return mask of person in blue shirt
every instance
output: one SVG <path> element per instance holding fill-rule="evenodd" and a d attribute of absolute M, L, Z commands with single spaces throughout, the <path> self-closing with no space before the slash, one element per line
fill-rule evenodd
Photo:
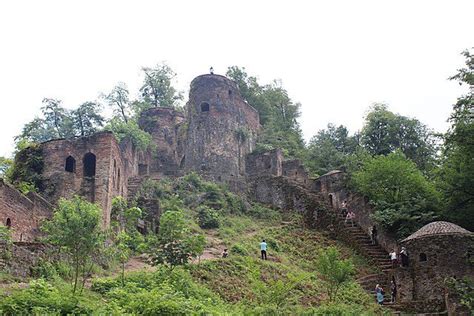
<path fill-rule="evenodd" d="M 260 242 L 261 254 L 261 259 L 263 260 L 267 260 L 267 252 L 266 254 L 267 247 L 267 243 L 264 241 L 266 240 L 262 240 L 261 244 Z"/>

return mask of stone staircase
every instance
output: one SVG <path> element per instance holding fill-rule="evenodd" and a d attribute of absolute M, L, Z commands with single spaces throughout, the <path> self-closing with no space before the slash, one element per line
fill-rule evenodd
<path fill-rule="evenodd" d="M 392 264 L 388 254 L 382 247 L 373 244 L 368 234 L 363 229 L 358 226 L 356 222 L 352 225 L 349 221 L 345 224 L 345 219 L 341 214 L 338 218 L 339 223 L 346 233 L 348 238 L 354 247 L 358 249 L 360 253 L 370 260 L 374 265 L 378 271 L 378 273 L 367 275 L 358 279 L 357 281 L 361 286 L 365 290 L 373 296 L 375 301 L 375 288 L 376 284 L 380 284 L 385 292 L 384 299 L 384 306 L 391 308 L 394 312 L 395 315 L 400 314 L 399 309 L 400 311 L 401 306 L 397 304 L 391 303 L 390 288 L 390 280 L 392 272 Z"/>
<path fill-rule="evenodd" d="M 139 189 L 143 181 L 147 180 L 148 179 L 156 181 L 158 181 L 162 178 L 159 175 L 155 174 L 152 175 L 136 176 L 134 176 L 129 178 L 127 182 L 127 193 L 128 191 L 127 198 L 130 200 L 134 198 L 138 192 Z"/>
<path fill-rule="evenodd" d="M 141 184 L 144 179 L 143 177 L 137 176 L 133 176 L 135 177 L 130 177 L 127 182 L 127 186 L 128 198 L 130 201 L 136 195 Z"/>

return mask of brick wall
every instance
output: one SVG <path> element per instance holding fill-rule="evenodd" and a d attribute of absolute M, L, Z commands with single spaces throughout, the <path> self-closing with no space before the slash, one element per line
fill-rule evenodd
<path fill-rule="evenodd" d="M 5 227 L 8 221 L 11 226 L 11 230 L 13 241 L 33 241 L 40 237 L 40 232 L 38 228 L 43 219 L 48 218 L 52 215 L 52 206 L 36 193 L 31 193 L 26 196 L 0 179 L 0 221 Z"/>

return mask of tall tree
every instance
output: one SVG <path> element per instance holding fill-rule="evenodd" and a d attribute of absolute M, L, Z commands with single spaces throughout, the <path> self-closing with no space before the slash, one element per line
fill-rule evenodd
<path fill-rule="evenodd" d="M 375 207 L 374 220 L 391 232 L 395 233 L 400 237 L 405 237 L 427 223 L 439 217 L 441 208 L 441 202 L 440 195 L 431 182 L 422 174 L 413 161 L 407 159 L 403 152 L 397 151 L 386 156 L 380 155 L 366 160 L 360 170 L 353 173 L 352 180 L 356 190 L 369 198 Z"/>
<path fill-rule="evenodd" d="M 453 108 L 453 112 L 449 119 L 451 127 L 445 137 L 445 142 L 443 160 L 440 175 L 440 185 L 443 191 L 448 206 L 446 213 L 447 218 L 470 230 L 474 230 L 474 117 L 474 56 L 471 52 L 466 50 L 462 53 L 466 59 L 466 67 L 459 69 L 457 74 L 449 79 L 458 81 L 460 85 L 466 85 L 469 89 L 468 93 L 459 98 Z"/>
<path fill-rule="evenodd" d="M 88 202 L 81 197 L 75 196 L 71 200 L 61 199 L 55 212 L 52 219 L 44 223 L 42 228 L 47 234 L 47 241 L 64 249 L 68 254 L 72 260 L 74 272 L 73 287 L 73 293 L 75 293 L 77 288 L 79 275 L 82 274 L 84 279 L 88 274 L 86 271 L 90 269 L 92 255 L 96 249 L 100 248 L 103 241 L 100 225 L 100 217 L 101 211 L 99 207 L 95 204 Z"/>
<path fill-rule="evenodd" d="M 109 106 L 113 108 L 115 114 L 119 116 L 127 123 L 131 114 L 130 113 L 129 95 L 129 91 L 126 84 L 120 81 L 112 90 L 109 94 L 102 96 L 108 102 Z"/>
<path fill-rule="evenodd" d="M 276 80 L 269 84 L 265 85 L 260 85 L 255 77 L 250 76 L 246 73 L 245 68 L 241 68 L 234 66 L 228 68 L 227 76 L 236 82 L 239 87 L 242 97 L 259 112 L 260 121 L 263 126 L 263 132 L 258 141 L 258 148 L 263 149 L 282 148 L 288 158 L 298 158 L 303 159 L 306 155 L 304 142 L 299 124 L 297 120 L 300 116 L 300 109 L 301 105 L 292 101 L 287 92 L 283 87 L 281 81 Z"/>
<path fill-rule="evenodd" d="M 361 135 L 361 140 L 364 147 L 373 155 L 386 155 L 400 149 L 409 159 L 414 161 L 421 170 L 425 171 L 429 171 L 433 168 L 436 151 L 436 142 L 432 132 L 426 126 L 416 119 L 409 118 L 389 111 L 387 105 L 383 104 L 374 104 L 365 119 L 365 123 Z"/>
<path fill-rule="evenodd" d="M 178 106 L 179 101 L 183 99 L 182 93 L 176 90 L 172 85 L 172 80 L 176 77 L 176 73 L 167 65 L 165 63 L 161 63 L 152 68 L 147 67 L 141 68 L 145 76 L 143 84 L 140 90 L 143 100 L 152 107 L 169 107 L 174 108 Z"/>
<path fill-rule="evenodd" d="M 99 104 L 95 102 L 84 102 L 76 109 L 71 112 L 71 116 L 74 130 L 76 135 L 81 136 L 87 136 L 92 134 L 98 131 L 100 127 L 102 127 L 104 122 L 104 118 L 100 114 L 100 110 L 101 108 Z"/>
<path fill-rule="evenodd" d="M 332 170 L 339 168 L 345 164 L 347 157 L 355 152 L 359 145 L 358 142 L 358 135 L 350 136 L 347 128 L 342 125 L 337 127 L 331 123 L 328 124 L 326 129 L 322 129 L 314 136 L 310 140 L 308 148 L 308 154 L 307 167 L 314 173 L 320 175 Z"/>
<path fill-rule="evenodd" d="M 41 108 L 44 118 L 44 120 L 49 129 L 51 129 L 56 132 L 56 137 L 63 138 L 74 136 L 73 133 L 73 129 L 71 117 L 69 111 L 61 105 L 61 100 L 46 98 L 43 101 L 43 107 Z"/>
<path fill-rule="evenodd" d="M 62 107 L 60 100 L 46 98 L 42 100 L 43 106 L 41 107 L 42 117 L 37 117 L 23 127 L 22 133 L 14 138 L 18 141 L 25 140 L 32 142 L 41 142 L 57 138 L 65 138 L 74 136 L 73 123 L 69 111 Z"/>

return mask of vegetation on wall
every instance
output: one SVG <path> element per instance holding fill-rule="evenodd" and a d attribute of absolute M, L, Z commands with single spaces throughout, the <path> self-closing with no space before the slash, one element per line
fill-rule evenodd
<path fill-rule="evenodd" d="M 297 120 L 301 115 L 300 110 L 301 104 L 293 102 L 284 88 L 281 81 L 276 80 L 269 84 L 265 85 L 259 84 L 256 78 L 247 74 L 245 68 L 241 68 L 236 66 L 228 67 L 226 75 L 237 83 L 242 96 L 246 101 L 258 111 L 263 129 L 257 143 L 257 150 L 270 150 L 276 148 L 281 148 L 284 152 L 286 157 L 303 159 L 306 153 L 305 149 L 305 145 L 300 127 Z"/>
<path fill-rule="evenodd" d="M 27 147 L 17 152 L 12 166 L 8 173 L 8 180 L 23 193 L 40 190 L 43 188 L 42 172 L 44 167 L 44 161 L 41 147 L 37 144 L 29 144 Z"/>

